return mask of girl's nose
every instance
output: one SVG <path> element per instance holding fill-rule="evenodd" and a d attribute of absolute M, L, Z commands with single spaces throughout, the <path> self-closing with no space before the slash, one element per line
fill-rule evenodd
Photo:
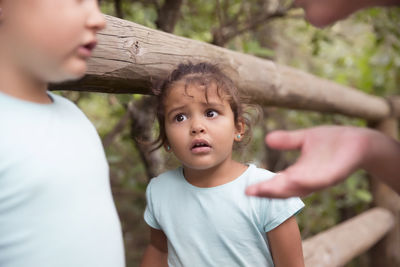
<path fill-rule="evenodd" d="M 201 133 L 205 133 L 205 128 L 202 124 L 202 123 L 196 120 L 197 121 L 193 121 L 191 129 L 191 134 L 193 135 Z"/>
<path fill-rule="evenodd" d="M 205 132 L 204 128 L 192 128 L 191 133 L 193 134 L 204 133 Z"/>
<path fill-rule="evenodd" d="M 105 28 L 106 24 L 105 18 L 104 16 L 101 12 L 97 1 L 94 1 L 95 4 L 94 5 L 87 22 L 88 27 L 92 29 L 97 32 Z"/>

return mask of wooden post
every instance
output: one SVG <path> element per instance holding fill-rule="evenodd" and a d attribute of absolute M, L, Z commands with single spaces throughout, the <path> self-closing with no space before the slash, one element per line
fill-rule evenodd
<path fill-rule="evenodd" d="M 371 189 L 373 196 L 375 206 L 385 208 L 393 213 L 395 220 L 395 225 L 389 233 L 371 249 L 370 255 L 371 259 L 371 266 L 397 267 L 400 266 L 400 196 L 390 188 L 375 178 L 371 177 Z M 380 121 L 372 126 L 377 130 L 397 140 L 399 132 L 398 129 L 398 122 L 396 118 L 391 117 Z"/>
<path fill-rule="evenodd" d="M 303 241 L 303 249 L 305 264 L 306 267 L 332 267 L 343 266 L 355 257 L 364 252 L 384 236 L 390 230 L 394 223 L 394 219 L 390 211 L 380 208 L 373 208 L 357 216 Z M 372 265 L 378 267 L 386 267 L 386 265 Z"/>

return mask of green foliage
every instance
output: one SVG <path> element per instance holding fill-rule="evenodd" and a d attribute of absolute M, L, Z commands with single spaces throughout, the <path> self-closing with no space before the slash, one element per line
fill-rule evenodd
<path fill-rule="evenodd" d="M 301 228 L 303 237 L 308 237 L 314 235 L 335 225 L 340 222 L 350 218 L 360 213 L 369 207 L 372 200 L 371 194 L 369 192 L 369 186 L 364 173 L 360 171 L 354 174 L 342 183 L 334 187 L 313 194 L 303 199 L 307 207 L 298 215 L 299 224 Z"/>
<path fill-rule="evenodd" d="M 338 23 L 330 28 L 323 30 L 313 29 L 308 25 L 299 23 L 295 29 L 299 30 L 304 38 L 304 34 L 308 31 L 311 33 L 309 41 L 303 42 L 302 48 L 312 59 L 312 67 L 307 66 L 307 70 L 325 78 L 363 90 L 364 92 L 382 96 L 398 93 L 399 70 L 400 55 L 399 51 L 400 43 L 399 33 L 398 29 L 400 24 L 400 9 L 396 8 L 392 9 L 372 9 L 357 13 L 351 20 Z M 289 33 L 295 36 L 294 32 Z"/>
<path fill-rule="evenodd" d="M 245 42 L 243 44 L 243 52 L 247 54 L 251 54 L 259 57 L 268 58 L 273 58 L 274 56 L 275 55 L 273 50 L 261 46 L 260 43 L 254 40 L 249 40 L 251 41 Z"/>
<path fill-rule="evenodd" d="M 123 9 L 125 12 L 125 19 L 130 20 L 143 25 L 147 27 L 154 28 L 156 28 L 155 23 L 157 16 L 155 9 L 150 6 L 137 2 L 124 2 Z"/>
<path fill-rule="evenodd" d="M 205 0 L 194 0 L 192 1 L 188 1 L 181 9 L 182 15 L 176 26 L 174 33 L 178 35 L 201 41 L 210 42 L 212 39 L 212 35 L 210 31 L 213 27 L 217 23 L 215 13 L 215 1 Z"/>

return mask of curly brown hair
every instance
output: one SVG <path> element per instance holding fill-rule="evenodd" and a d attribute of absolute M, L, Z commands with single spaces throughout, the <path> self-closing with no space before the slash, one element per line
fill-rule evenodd
<path fill-rule="evenodd" d="M 246 144 L 250 140 L 251 132 L 251 127 L 250 120 L 246 115 L 245 108 L 246 104 L 243 103 L 243 98 L 241 97 L 237 88 L 231 79 L 226 75 L 214 64 L 203 62 L 195 64 L 189 62 L 185 64 L 181 63 L 177 68 L 172 71 L 168 78 L 160 82 L 152 91 L 157 96 L 156 115 L 159 125 L 159 134 L 154 142 L 155 147 L 153 151 L 165 145 L 168 142 L 165 130 L 165 108 L 164 103 L 169 91 L 179 82 L 184 84 L 185 92 L 190 85 L 197 85 L 205 88 L 205 93 L 206 101 L 208 101 L 208 90 L 212 85 L 216 85 L 218 96 L 228 101 L 233 112 L 234 116 L 235 124 L 242 122 L 246 125 L 245 136 L 247 140 Z"/>

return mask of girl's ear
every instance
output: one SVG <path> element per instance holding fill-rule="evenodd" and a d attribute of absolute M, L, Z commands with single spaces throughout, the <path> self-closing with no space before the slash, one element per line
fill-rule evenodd
<path fill-rule="evenodd" d="M 239 118 L 237 123 L 236 124 L 236 130 L 234 140 L 238 142 L 240 142 L 243 138 L 243 136 L 245 132 L 245 124 L 243 118 Z"/>

